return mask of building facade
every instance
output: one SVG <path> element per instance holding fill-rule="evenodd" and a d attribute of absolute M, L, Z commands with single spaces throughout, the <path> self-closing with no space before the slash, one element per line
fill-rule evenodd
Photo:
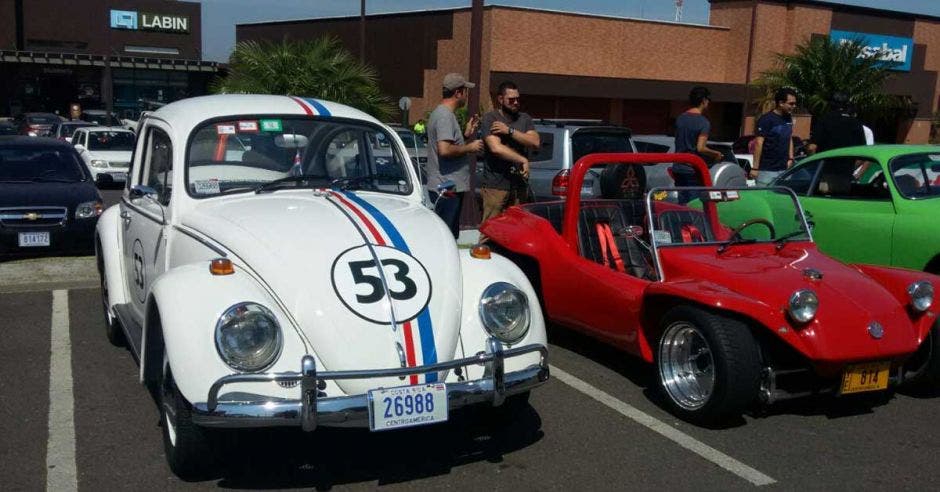
<path fill-rule="evenodd" d="M 136 118 L 140 110 L 182 98 L 204 94 L 208 83 L 218 70 L 216 62 L 202 62 L 201 5 L 197 3 L 161 0 L 0 0 L 0 112 L 0 116 L 11 116 L 22 111 L 56 111 L 64 115 L 70 103 L 80 103 L 83 109 L 100 108 L 112 109 L 124 117 Z"/>
<path fill-rule="evenodd" d="M 907 69 L 898 71 L 885 89 L 913 101 L 912 110 L 877 125 L 878 141 L 926 142 L 929 136 L 931 115 L 937 112 L 940 62 L 940 19 L 885 10 L 852 7 L 818 0 L 711 0 L 710 25 L 697 25 L 498 6 L 484 7 L 482 27 L 481 73 L 469 77 L 479 82 L 485 107 L 491 106 L 494 88 L 503 80 L 514 80 L 522 89 L 525 110 L 536 117 L 595 118 L 626 125 L 636 133 L 669 133 L 676 115 L 685 110 L 687 93 L 693 85 L 708 85 L 714 97 L 710 112 L 713 138 L 730 139 L 752 130 L 756 96 L 747 87 L 764 71 L 773 66 L 776 53 L 790 53 L 810 36 L 846 33 L 893 45 Z M 383 89 L 395 100 L 405 95 L 413 100 L 409 117 L 413 122 L 431 110 L 440 98 L 441 81 L 447 72 L 469 72 L 471 10 L 462 9 L 370 15 L 366 18 L 365 60 L 377 68 Z M 236 25 L 237 40 L 309 39 L 325 35 L 335 36 L 355 54 L 360 50 L 359 17 L 344 17 Z M 805 115 L 796 117 L 796 134 L 807 137 L 811 119 Z"/>

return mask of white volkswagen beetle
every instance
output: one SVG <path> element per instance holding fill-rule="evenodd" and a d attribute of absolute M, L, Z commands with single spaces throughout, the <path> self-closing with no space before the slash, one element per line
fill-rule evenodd
<path fill-rule="evenodd" d="M 446 421 L 449 410 L 477 403 L 514 406 L 527 401 L 528 391 L 548 380 L 546 329 L 537 298 L 525 275 L 509 261 L 482 248 L 458 249 L 446 225 L 422 203 L 424 195 L 398 135 L 372 117 L 343 105 L 307 98 L 261 95 L 223 95 L 193 98 L 170 104 L 143 118 L 123 200 L 100 216 L 97 229 L 97 255 L 108 338 L 115 344 L 126 343 L 140 361 L 140 379 L 160 394 L 166 454 L 172 470 L 181 476 L 198 474 L 211 458 L 211 427 L 297 426 L 308 432 L 319 426 L 362 426 L 377 431 Z"/>

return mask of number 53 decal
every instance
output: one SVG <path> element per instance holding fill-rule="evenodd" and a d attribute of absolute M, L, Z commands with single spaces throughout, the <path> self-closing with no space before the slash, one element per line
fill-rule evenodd
<path fill-rule="evenodd" d="M 399 323 L 415 318 L 429 303 L 431 292 L 431 284 L 428 272 L 417 259 L 395 248 L 374 245 L 378 263 L 367 246 L 360 246 L 344 251 L 333 263 L 331 273 L 334 290 L 337 296 L 348 309 L 358 316 L 371 322 L 384 324 L 392 322 L 391 309 L 394 308 L 395 320 Z"/>

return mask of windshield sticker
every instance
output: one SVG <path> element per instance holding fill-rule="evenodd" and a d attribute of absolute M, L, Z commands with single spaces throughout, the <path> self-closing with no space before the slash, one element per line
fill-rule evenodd
<path fill-rule="evenodd" d="M 714 200 L 721 201 L 722 199 L 722 193 L 719 191 L 710 191 L 709 194 L 709 198 L 710 200 Z"/>
<path fill-rule="evenodd" d="M 929 154 L 928 157 L 931 160 L 936 162 L 940 162 L 940 154 Z"/>
<path fill-rule="evenodd" d="M 739 195 L 738 191 L 728 191 L 726 194 L 727 199 L 730 200 L 734 200 L 739 199 Z"/>
<path fill-rule="evenodd" d="M 233 125 L 217 125 L 217 134 L 222 135 L 236 134 L 235 126 Z"/>
<path fill-rule="evenodd" d="M 653 200 L 660 201 L 664 200 L 669 197 L 668 196 L 668 192 L 666 191 L 657 191 L 652 194 L 652 196 Z"/>
<path fill-rule="evenodd" d="M 209 180 L 196 180 L 194 183 L 194 189 L 195 193 L 202 194 L 220 194 L 220 183 L 218 179 L 211 179 Z"/>
<path fill-rule="evenodd" d="M 347 249 L 334 260 L 331 270 L 331 279 L 335 294 L 350 311 L 368 321 L 379 324 L 389 324 L 393 321 L 391 312 L 393 306 L 397 324 L 416 318 L 428 305 L 431 295 L 431 280 L 426 268 L 414 257 L 398 249 L 387 246 L 373 246 L 375 253 L 374 258 L 369 246 L 364 245 Z"/>
<path fill-rule="evenodd" d="M 238 121 L 238 132 L 258 132 L 259 130 L 258 122 L 253 120 L 247 121 Z"/>
<path fill-rule="evenodd" d="M 671 233 L 667 231 L 663 230 L 653 230 L 653 235 L 652 233 L 653 238 L 656 243 L 661 243 L 665 244 L 672 243 Z"/>
<path fill-rule="evenodd" d="M 261 131 L 268 132 L 283 132 L 282 120 L 278 119 L 262 119 L 260 121 Z"/>

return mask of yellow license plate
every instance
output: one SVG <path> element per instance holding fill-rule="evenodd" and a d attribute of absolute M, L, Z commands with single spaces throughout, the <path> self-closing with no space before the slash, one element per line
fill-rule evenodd
<path fill-rule="evenodd" d="M 850 365 L 844 370 L 842 381 L 841 394 L 846 394 L 862 392 L 883 390 L 887 388 L 889 380 L 890 362 L 877 362 L 873 363 L 869 363 Z"/>

